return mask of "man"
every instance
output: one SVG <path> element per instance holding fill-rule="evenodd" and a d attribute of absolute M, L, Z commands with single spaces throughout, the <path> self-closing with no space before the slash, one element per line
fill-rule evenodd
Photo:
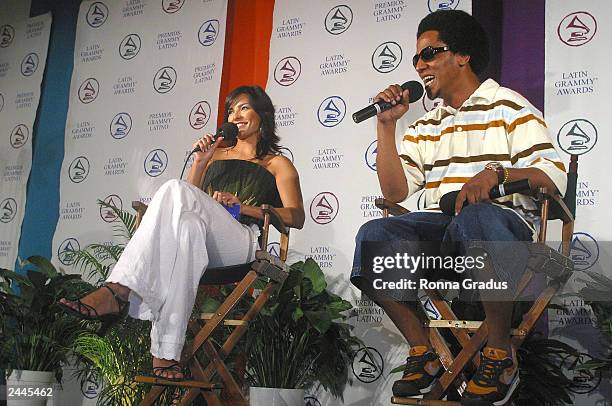
<path fill-rule="evenodd" d="M 441 98 L 443 103 L 407 128 L 398 154 L 395 139 L 396 123 L 409 109 L 408 92 L 392 84 L 374 98 L 392 103 L 394 107 L 377 115 L 377 171 L 384 198 L 400 203 L 421 188 L 425 189 L 426 210 L 395 217 L 370 221 L 362 226 L 356 238 L 356 249 L 351 281 L 369 295 L 374 296 L 411 346 L 403 377 L 393 384 L 394 396 L 413 396 L 429 392 L 435 378 L 442 374 L 442 366 L 429 341 L 428 336 L 412 306 L 407 306 L 406 302 L 416 303 L 416 290 L 387 291 L 377 296 L 373 277 L 362 269 L 362 243 L 374 241 L 505 241 L 532 241 L 538 224 L 535 201 L 525 195 L 513 195 L 490 202 L 489 190 L 498 184 L 528 178 L 532 189 L 544 187 L 551 192 L 565 192 L 566 178 L 564 167 L 552 144 L 540 113 L 518 93 L 500 86 L 491 79 L 481 83 L 477 76 L 488 63 L 488 39 L 482 27 L 473 17 L 463 11 L 445 10 L 429 14 L 419 24 L 413 63 L 430 99 Z M 489 330 L 488 342 L 481 355 L 480 366 L 461 398 L 464 405 L 501 405 L 507 401 L 518 382 L 517 358 L 509 340 L 513 302 L 495 300 L 496 296 L 481 292 Z M 455 217 L 440 213 L 438 208 L 441 195 L 460 190 L 454 204 Z M 516 287 L 521 275 L 503 266 L 495 267 L 498 276 L 507 280 L 510 292 Z M 506 261 L 523 256 L 502 250 L 500 254 Z M 406 278 L 427 275 L 421 271 L 413 273 L 406 272 Z M 417 250 L 411 253 L 416 256 L 423 252 Z"/>

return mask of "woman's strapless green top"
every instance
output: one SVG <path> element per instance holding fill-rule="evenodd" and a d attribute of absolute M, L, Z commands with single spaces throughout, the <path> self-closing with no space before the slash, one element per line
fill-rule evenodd
<path fill-rule="evenodd" d="M 208 194 L 212 196 L 215 191 L 228 192 L 236 195 L 241 202 L 241 204 L 255 206 L 259 206 L 263 204 L 268 204 L 274 207 L 279 208 L 283 207 L 282 202 L 276 184 L 276 179 L 270 172 L 260 165 L 244 160 L 231 159 L 229 160 L 218 160 L 213 162 L 208 168 L 203 182 L 202 189 Z M 263 221 L 247 216 L 241 215 L 239 221 L 244 224 L 255 224 L 262 225 Z"/>

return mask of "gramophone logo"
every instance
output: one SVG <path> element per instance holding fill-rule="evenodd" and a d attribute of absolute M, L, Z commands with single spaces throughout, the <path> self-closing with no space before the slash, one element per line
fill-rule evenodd
<path fill-rule="evenodd" d="M 379 351 L 372 347 L 366 347 L 357 351 L 353 357 L 352 370 L 355 377 L 360 381 L 364 383 L 370 383 L 379 379 L 383 372 L 384 368 L 384 361 Z"/>
<path fill-rule="evenodd" d="M 327 224 L 333 221 L 339 212 L 339 202 L 337 197 L 332 192 L 321 192 L 315 196 L 310 205 L 310 214 L 315 223 L 323 225 L 323 224 Z"/>
<path fill-rule="evenodd" d="M 93 28 L 97 28 L 104 24 L 108 16 L 109 12 L 108 8 L 104 3 L 100 2 L 95 2 L 90 6 L 88 11 L 86 15 L 86 20 L 89 25 Z"/>
<path fill-rule="evenodd" d="M 168 163 L 168 159 L 167 155 L 165 151 L 161 149 L 156 149 L 149 152 L 144 162 L 144 169 L 147 174 L 152 177 L 156 177 L 160 175 L 164 172 L 166 168 Z"/>
<path fill-rule="evenodd" d="M 79 156 L 72 161 L 70 165 L 68 170 L 68 174 L 70 179 L 73 183 L 80 183 L 86 179 L 88 175 L 90 168 L 90 164 L 87 158 L 82 156 Z"/>
<path fill-rule="evenodd" d="M 94 78 L 88 78 L 83 82 L 79 88 L 78 93 L 79 100 L 83 103 L 86 104 L 93 102 L 97 97 L 99 93 L 99 85 L 98 81 Z"/>
<path fill-rule="evenodd" d="M 326 127 L 333 127 L 337 125 L 342 121 L 345 116 L 346 112 L 346 105 L 343 99 L 339 96 L 330 96 L 323 100 L 318 109 L 318 119 L 321 124 Z"/>
<path fill-rule="evenodd" d="M 277 256 L 275 257 L 280 257 L 280 243 L 276 242 L 270 242 L 267 247 L 267 251 L 272 255 Z"/>
<path fill-rule="evenodd" d="M 9 46 L 12 42 L 15 36 L 15 32 L 13 27 L 12 26 L 7 24 L 0 27 L 0 48 L 5 48 Z"/>
<path fill-rule="evenodd" d="M 4 223 L 8 223 L 14 219 L 16 215 L 17 211 L 17 205 L 16 201 L 12 198 L 6 198 L 0 202 L 0 222 Z"/>
<path fill-rule="evenodd" d="M 110 134 L 113 138 L 117 139 L 121 139 L 127 136 L 131 129 L 132 125 L 132 121 L 131 117 L 128 113 L 122 112 L 114 116 L 110 124 Z"/>
<path fill-rule="evenodd" d="M 102 220 L 109 223 L 115 221 L 118 217 L 114 210 L 110 207 L 102 205 L 100 207 L 100 216 Z M 122 199 L 118 195 L 112 194 L 108 196 L 102 201 L 108 205 L 116 208 L 122 211 L 123 207 Z"/>
<path fill-rule="evenodd" d="M 126 60 L 129 60 L 135 57 L 139 52 L 141 48 L 141 37 L 137 34 L 128 34 L 121 42 L 119 46 L 119 53 L 122 58 Z"/>
<path fill-rule="evenodd" d="M 81 392 L 85 398 L 89 399 L 93 399 L 97 397 L 99 392 L 100 386 L 97 381 L 95 376 L 93 374 L 89 374 L 86 380 L 83 381 L 81 385 Z"/>
<path fill-rule="evenodd" d="M 282 59 L 278 62 L 275 68 L 274 74 L 274 78 L 277 83 L 283 86 L 289 86 L 293 84 L 299 77 L 301 73 L 301 62 L 296 57 L 290 56 Z"/>
<path fill-rule="evenodd" d="M 428 112 L 436 108 L 442 103 L 442 99 L 441 98 L 437 98 L 433 100 L 431 100 L 428 96 L 426 92 L 424 92 L 424 94 L 422 98 L 422 104 L 426 112 L 427 111 Z"/>
<path fill-rule="evenodd" d="M 437 320 L 442 318 L 442 317 L 438 310 L 435 306 L 431 300 L 427 295 L 428 294 L 422 294 L 419 298 L 423 305 L 423 307 L 429 319 L 432 319 Z"/>
<path fill-rule="evenodd" d="M 211 114 L 211 108 L 210 104 L 206 101 L 199 101 L 191 110 L 189 117 L 190 126 L 195 129 L 198 130 L 202 129 L 208 122 L 210 118 Z"/>
<path fill-rule="evenodd" d="M 177 74 L 174 68 L 170 66 L 166 66 L 158 70 L 153 80 L 153 85 L 155 90 L 159 93 L 168 93 L 173 88 L 176 83 L 177 79 Z"/>
<path fill-rule="evenodd" d="M 402 61 L 402 48 L 395 42 L 389 41 L 379 45 L 372 54 L 372 65 L 377 72 L 384 73 L 389 73 L 396 69 Z"/>
<path fill-rule="evenodd" d="M 428 0 L 428 5 L 430 12 L 433 12 L 439 10 L 447 10 L 456 9 L 459 4 L 460 0 Z"/>
<path fill-rule="evenodd" d="M 215 19 L 211 19 L 203 23 L 200 28 L 198 32 L 198 39 L 200 43 L 204 46 L 210 46 L 214 44 L 217 38 L 220 28 L 219 21 Z"/>
<path fill-rule="evenodd" d="M 289 159 L 293 164 L 294 162 L 294 155 L 292 151 L 289 148 L 285 147 L 280 147 L 279 152 L 284 156 Z"/>
<path fill-rule="evenodd" d="M 23 124 L 19 124 L 11 131 L 10 138 L 10 143 L 13 148 L 17 149 L 25 145 L 29 137 L 29 130 L 27 126 Z"/>
<path fill-rule="evenodd" d="M 322 404 L 320 402 L 316 397 L 312 396 L 306 396 L 304 399 L 304 406 L 322 406 Z"/>
<path fill-rule="evenodd" d="M 21 73 L 25 76 L 29 76 L 33 75 L 36 71 L 38 67 L 39 63 L 39 59 L 37 53 L 28 53 L 24 58 L 21 63 Z"/>
<path fill-rule="evenodd" d="M 350 7 L 346 5 L 340 5 L 334 7 L 330 10 L 326 16 L 325 21 L 325 27 L 328 32 L 333 35 L 337 35 L 341 34 L 347 30 L 352 23 L 353 19 L 353 13 Z"/>
<path fill-rule="evenodd" d="M 592 40 L 597 30 L 597 22 L 593 15 L 587 12 L 582 11 L 572 13 L 563 18 L 563 19 L 558 26 L 557 31 L 560 40 L 568 46 L 580 46 L 585 44 Z"/>
<path fill-rule="evenodd" d="M 75 260 L 75 252 L 80 250 L 80 245 L 78 241 L 74 238 L 67 238 L 62 242 L 58 248 L 57 256 L 60 262 L 64 265 L 68 266 L 74 264 Z"/>
<path fill-rule="evenodd" d="M 581 369 L 575 368 L 578 360 L 582 364 L 586 362 L 593 362 L 594 360 L 592 356 L 586 353 L 580 353 L 579 360 L 574 355 L 569 355 L 562 359 L 561 366 L 563 372 L 572 382 L 568 387 L 569 391 L 576 394 L 587 394 L 592 392 L 600 386 L 602 379 L 602 373 L 601 369 Z M 609 404 L 608 402 L 604 402 L 601 406 L 605 406 Z M 600 403 L 593 403 L 596 405 Z"/>
<path fill-rule="evenodd" d="M 377 140 L 374 140 L 368 147 L 366 150 L 365 155 L 365 162 L 368 167 L 372 170 L 375 171 L 377 170 L 376 166 L 377 144 Z"/>
<path fill-rule="evenodd" d="M 562 150 L 569 154 L 581 155 L 586 153 L 593 149 L 597 142 L 598 136 L 597 130 L 593 123 L 585 119 L 575 119 L 565 123 L 558 132 L 557 139 L 559 145 Z"/>
<path fill-rule="evenodd" d="M 180 10 L 185 2 L 184 0 L 162 0 L 162 7 L 165 12 L 169 14 L 171 14 L 176 12 Z"/>
<path fill-rule="evenodd" d="M 573 235 L 570 245 L 570 257 L 574 264 L 574 268 L 577 270 L 582 271 L 589 269 L 596 263 L 599 258 L 599 247 L 597 241 L 589 234 L 582 232 L 575 232 Z"/>

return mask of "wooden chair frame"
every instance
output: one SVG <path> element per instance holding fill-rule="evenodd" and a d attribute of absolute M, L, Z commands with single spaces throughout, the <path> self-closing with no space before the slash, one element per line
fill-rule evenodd
<path fill-rule="evenodd" d="M 390 403 L 404 405 L 443 406 L 460 406 L 460 402 L 441 400 L 452 384 L 461 395 L 469 382 L 463 371 L 470 362 L 476 367 L 480 364 L 479 352 L 486 343 L 488 335 L 487 321 L 468 321 L 458 319 L 448 303 L 437 290 L 426 290 L 426 294 L 443 319 L 426 321 L 424 325 L 429 328 L 430 341 L 445 370 L 442 376 L 436 380 L 431 391 L 421 398 L 401 397 L 392 397 Z M 512 346 L 518 349 L 531 331 L 551 300 L 571 275 L 572 265 L 569 259 L 574 226 L 574 210 L 570 208 L 560 196 L 547 193 L 546 189 L 540 189 L 537 198 L 541 205 L 541 225 L 537 241 L 543 244 L 546 240 L 547 226 L 548 220 L 559 219 L 563 222 L 561 249 L 562 256 L 551 257 L 550 262 L 557 262 L 568 271 L 550 278 L 547 285 L 524 315 L 518 328 L 512 330 Z M 407 214 L 410 210 L 385 199 L 376 199 L 375 205 L 383 211 L 383 216 Z M 575 194 L 578 156 L 572 154 L 568 174 L 568 191 L 575 202 Z M 462 348 L 458 355 L 454 356 L 438 328 L 448 328 Z M 535 271 L 528 269 L 519 283 L 515 297 L 519 297 L 535 276 Z M 507 404 L 514 404 L 511 398 Z"/>
<path fill-rule="evenodd" d="M 168 387 L 180 387 L 186 389 L 180 400 L 179 405 L 189 405 L 200 393 L 209 406 L 219 406 L 223 404 L 215 391 L 224 388 L 231 398 L 234 405 L 248 406 L 248 402 L 224 361 L 247 331 L 248 325 L 260 311 L 276 288 L 282 284 L 288 275 L 289 270 L 285 263 L 287 257 L 290 229 L 284 224 L 276 210 L 268 205 L 261 205 L 264 221 L 260 243 L 262 249 L 256 252 L 256 260 L 251 263 L 228 267 L 207 269 L 200 281 L 200 287 L 236 283 L 235 287 L 217 310 L 211 314 L 201 314 L 198 319 L 191 319 L 188 327 L 194 335 L 193 341 L 186 344 L 183 350 L 181 363 L 188 368 L 193 379 L 177 381 L 147 376 L 136 376 L 135 382 L 153 385 L 139 405 L 153 405 Z M 261 277 L 268 281 L 251 306 L 239 320 L 231 320 L 226 318 L 243 297 L 250 292 L 253 285 Z M 278 258 L 268 253 L 265 249 L 268 243 L 269 229 L 270 224 L 280 232 L 280 253 Z M 223 344 L 217 349 L 209 339 L 219 326 L 229 326 L 234 328 Z M 140 224 L 147 207 L 143 202 L 135 201 L 131 204 L 137 213 L 136 226 Z M 205 351 L 209 363 L 203 366 L 196 356 L 199 350 Z M 212 381 L 218 374 L 219 380 Z"/>

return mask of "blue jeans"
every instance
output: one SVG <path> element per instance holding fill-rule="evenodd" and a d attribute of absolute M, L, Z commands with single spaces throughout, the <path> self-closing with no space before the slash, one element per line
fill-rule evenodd
<path fill-rule="evenodd" d="M 392 256 L 396 254 L 399 246 L 395 241 L 401 241 L 401 249 L 414 256 L 425 255 L 444 255 L 444 252 L 431 252 L 430 247 L 434 241 L 438 247 L 444 242 L 460 248 L 452 255 L 465 255 L 475 249 L 484 249 L 489 255 L 490 263 L 498 279 L 507 282 L 509 295 L 514 292 L 526 268 L 529 251 L 527 244 L 512 242 L 524 241 L 533 242 L 533 232 L 515 212 L 489 203 L 477 203 L 465 206 L 456 218 L 437 212 L 416 212 L 394 217 L 374 219 L 362 225 L 356 236 L 356 245 L 352 270 L 350 278 L 352 283 L 370 296 L 373 294 L 373 273 L 362 271 L 362 247 L 364 242 L 388 241 L 377 255 Z M 455 272 L 436 272 L 419 270 L 415 272 L 405 272 L 401 275 L 410 281 L 424 277 L 432 280 L 443 279 L 453 280 L 476 277 L 468 271 L 460 275 Z M 385 290 L 392 300 L 405 301 L 416 301 L 418 291 L 413 289 L 400 290 Z"/>

